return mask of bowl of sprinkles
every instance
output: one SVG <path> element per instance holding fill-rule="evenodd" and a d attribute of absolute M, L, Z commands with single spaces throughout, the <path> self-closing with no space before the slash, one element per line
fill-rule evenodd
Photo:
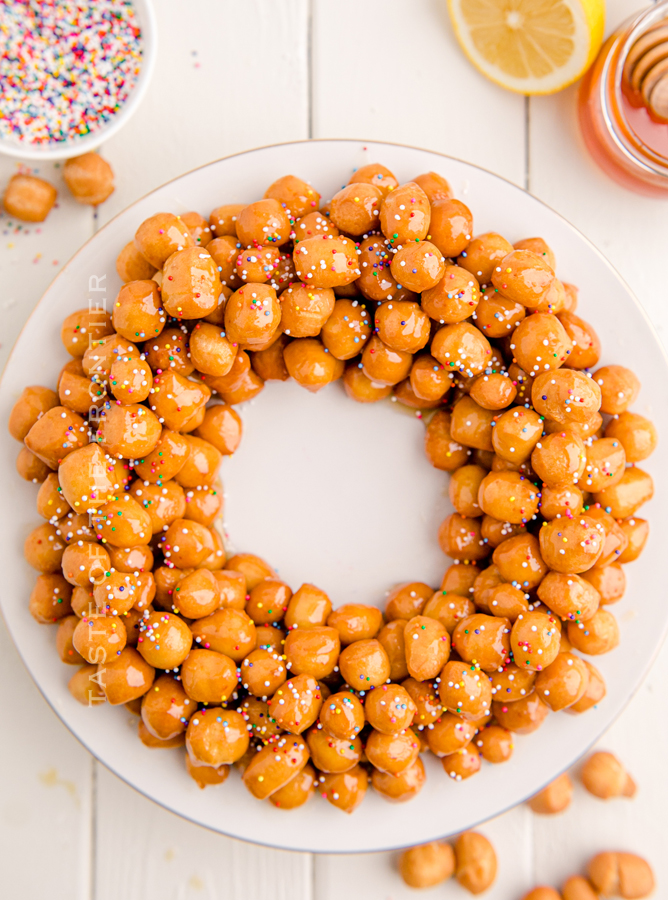
<path fill-rule="evenodd" d="M 25 159 L 59 159 L 93 150 L 119 130 L 138 107 L 151 77 L 156 51 L 156 30 L 151 0 L 4 0 L 0 5 L 0 152 Z"/>

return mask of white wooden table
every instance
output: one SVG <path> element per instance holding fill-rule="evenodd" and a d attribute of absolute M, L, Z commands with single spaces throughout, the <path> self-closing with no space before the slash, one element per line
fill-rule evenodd
<path fill-rule="evenodd" d="M 528 100 L 500 90 L 474 71 L 459 52 L 441 0 L 156 0 L 160 43 L 158 67 L 140 113 L 102 150 L 117 172 L 117 191 L 95 215 L 60 192 L 59 208 L 42 227 L 8 231 L 6 216 L 0 217 L 0 369 L 28 313 L 65 261 L 109 218 L 144 193 L 187 170 L 224 155 L 269 143 L 314 137 L 357 137 L 406 143 L 444 152 L 483 166 L 532 191 L 580 228 L 612 261 L 642 301 L 660 333 L 668 326 L 665 255 L 668 238 L 668 205 L 624 192 L 604 177 L 586 156 L 576 126 L 574 88 L 551 98 Z M 359 888 L 369 900 L 393 900 L 416 895 L 399 880 L 391 854 L 317 858 L 254 847 L 209 833 L 154 806 L 93 761 L 43 702 L 0 622 L 0 705 L 3 723 L 0 744 L 0 896 L 28 900 L 276 900 L 335 900 Z M 541 820 L 521 806 L 481 829 L 496 843 L 501 872 L 489 900 L 514 900 L 539 881 L 557 885 L 596 851 L 613 847 L 644 852 L 656 868 L 662 897 L 668 893 L 668 794 L 664 757 L 668 739 L 665 693 L 668 674 L 668 646 L 633 702 L 600 744 L 617 752 L 640 782 L 638 798 L 606 805 L 577 789 L 573 806 L 562 816 Z M 639 0 L 611 0 L 607 7 L 611 27 L 643 5 Z M 465 897 L 455 882 L 420 894 L 426 897 Z M 4 157 L 0 162 L 0 184 L 4 184 L 17 165 Z M 40 172 L 62 187 L 58 166 L 43 166 Z"/>

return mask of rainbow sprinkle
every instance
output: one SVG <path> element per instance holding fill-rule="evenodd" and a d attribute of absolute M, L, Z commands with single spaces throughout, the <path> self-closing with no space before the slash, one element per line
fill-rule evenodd
<path fill-rule="evenodd" d="M 12 138 L 18 143 L 39 145 L 72 141 L 98 129 L 110 120 L 128 98 L 140 72 L 142 57 L 142 35 L 134 8 L 128 0 L 3 0 L 0 7 L 0 138 Z"/>

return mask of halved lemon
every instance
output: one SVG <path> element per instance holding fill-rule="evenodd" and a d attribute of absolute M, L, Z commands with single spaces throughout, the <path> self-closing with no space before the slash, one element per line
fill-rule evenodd
<path fill-rule="evenodd" d="M 509 90 L 528 95 L 554 93 L 578 79 L 592 63 L 602 44 L 605 14 L 605 0 L 447 0 L 456 35 L 463 50 L 475 67 L 490 79 Z"/>

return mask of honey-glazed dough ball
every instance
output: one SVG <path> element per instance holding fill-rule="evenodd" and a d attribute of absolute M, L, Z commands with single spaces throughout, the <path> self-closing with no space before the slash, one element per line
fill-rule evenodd
<path fill-rule="evenodd" d="M 482 520 L 481 533 L 483 538 L 492 548 L 496 548 L 500 544 L 511 537 L 524 533 L 524 525 L 514 525 L 508 522 L 499 520 L 489 515 L 484 515 Z"/>
<path fill-rule="evenodd" d="M 517 395 L 517 389 L 507 372 L 493 371 L 486 372 L 475 377 L 470 390 L 470 397 L 482 408 L 494 411 L 505 409 L 514 401 Z"/>
<path fill-rule="evenodd" d="M 233 291 L 242 286 L 242 281 L 237 271 L 237 262 L 243 249 L 241 244 L 235 236 L 225 235 L 216 238 L 209 243 L 206 249 L 214 262 L 221 284 L 222 289 L 218 299 L 219 305 L 208 315 L 216 315 L 223 297 L 229 299 L 229 291 Z"/>
<path fill-rule="evenodd" d="M 442 278 L 436 285 L 423 293 L 421 300 L 422 307 L 431 318 L 441 323 L 457 323 L 470 317 L 476 310 L 480 297 L 479 284 L 475 277 L 465 269 L 451 265 L 446 265 Z"/>
<path fill-rule="evenodd" d="M 507 761 L 512 755 L 514 747 L 514 739 L 512 733 L 498 725 L 492 724 L 482 729 L 475 738 L 475 745 L 478 749 L 483 759 L 490 763 L 497 764 Z"/>
<path fill-rule="evenodd" d="M 45 180 L 32 175 L 17 173 L 12 176 L 5 190 L 2 201 L 6 214 L 27 222 L 43 222 L 47 217 L 57 198 L 57 191 L 55 187 Z"/>
<path fill-rule="evenodd" d="M 555 617 L 541 612 L 528 612 L 519 615 L 512 627 L 510 641 L 515 662 L 518 667 L 528 669 L 532 671 L 542 671 L 554 661 L 559 651 L 561 630 Z"/>
<path fill-rule="evenodd" d="M 65 162 L 63 169 L 63 177 L 70 191 L 77 202 L 85 205 L 98 206 L 108 198 L 114 190 L 114 174 L 110 164 L 97 153 L 87 153 L 77 157 L 69 159 Z"/>
<path fill-rule="evenodd" d="M 188 342 L 189 336 L 185 326 L 167 328 L 157 337 L 148 341 L 144 345 L 144 354 L 146 360 L 157 375 L 161 375 L 163 371 L 173 370 L 184 376 L 190 375 L 194 371 L 194 366 L 190 359 Z"/>
<path fill-rule="evenodd" d="M 599 504 L 616 519 L 622 519 L 633 516 L 642 504 L 651 499 L 654 493 L 653 479 L 650 475 L 637 467 L 633 466 L 625 469 L 621 478 L 617 483 L 593 494 L 594 502 Z"/>
<path fill-rule="evenodd" d="M 341 773 L 353 769 L 360 761 L 363 749 L 361 740 L 357 737 L 345 739 L 336 738 L 314 725 L 308 732 L 306 738 L 311 755 L 311 760 L 318 770 L 327 773 Z"/>
<path fill-rule="evenodd" d="M 83 373 L 99 384 L 105 384 L 108 380 L 112 364 L 119 358 L 124 359 L 137 358 L 141 355 L 136 345 L 117 334 L 112 334 L 90 343 L 84 352 L 82 360 Z"/>
<path fill-rule="evenodd" d="M 209 388 L 204 384 L 193 381 L 174 371 L 168 371 L 154 378 L 154 386 L 148 401 L 160 424 L 172 431 L 192 431 L 202 423 L 205 413 L 204 407 L 211 396 Z M 145 456 L 148 451 L 136 456 Z"/>
<path fill-rule="evenodd" d="M 374 230 L 379 220 L 383 195 L 380 189 L 371 184 L 356 184 L 346 186 L 334 195 L 330 203 L 330 217 L 335 226 L 344 232 L 353 236 L 360 236 Z"/>
<path fill-rule="evenodd" d="M 626 578 L 623 566 L 617 561 L 604 566 L 594 566 L 582 575 L 583 580 L 589 583 L 599 595 L 599 602 L 603 605 L 617 602 L 624 595 L 626 587 Z"/>
<path fill-rule="evenodd" d="M 59 572 L 39 574 L 29 600 L 29 612 L 39 624 L 50 624 L 61 620 L 72 613 L 71 599 L 72 588 Z"/>
<path fill-rule="evenodd" d="M 539 532 L 541 554 L 548 567 L 556 572 L 579 574 L 594 566 L 603 551 L 604 538 L 596 527 L 594 520 L 585 515 L 571 519 L 555 519 L 543 525 Z"/>
<path fill-rule="evenodd" d="M 451 380 L 444 366 L 429 354 L 422 354 L 413 360 L 409 378 L 411 387 L 417 398 L 430 402 L 440 401 L 445 397 L 451 386 Z"/>
<path fill-rule="evenodd" d="M 357 766 L 346 773 L 334 774 L 326 774 L 319 777 L 317 789 L 326 800 L 334 806 L 349 814 L 353 812 L 363 800 L 367 790 L 369 778 L 365 769 L 361 766 Z"/>
<path fill-rule="evenodd" d="M 342 677 L 352 688 L 358 691 L 365 691 L 386 683 L 389 677 L 390 669 L 389 659 L 380 641 L 373 640 L 359 640 L 347 646 L 341 653 L 339 659 L 339 666 Z"/>
<path fill-rule="evenodd" d="M 455 867 L 455 859 L 453 849 L 449 843 L 437 841 L 410 848 L 403 852 L 399 861 L 399 873 L 406 884 L 415 888 L 430 887 L 445 881 L 453 875 Z"/>
<path fill-rule="evenodd" d="M 316 790 L 317 778 L 316 771 L 309 763 L 285 785 L 271 795 L 268 799 L 275 807 L 288 810 L 297 808 L 302 806 L 312 797 Z"/>
<path fill-rule="evenodd" d="M 586 621 L 592 617 L 599 607 L 600 595 L 590 581 L 573 573 L 567 574 L 555 572 L 549 572 L 538 587 L 538 595 L 542 602 L 556 615 L 564 620 L 579 621 Z"/>
<path fill-rule="evenodd" d="M 324 324 L 331 315 L 335 307 L 335 298 L 334 291 L 330 288 L 320 289 L 299 284 L 292 284 L 281 296 L 281 326 L 284 333 L 296 338 L 313 337 L 318 335 Z"/>
<path fill-rule="evenodd" d="M 199 213 L 195 211 L 191 211 L 181 215 L 181 221 L 185 224 L 193 239 L 196 246 L 206 247 L 213 237 L 213 232 L 207 220 Z"/>
<path fill-rule="evenodd" d="M 187 459 L 190 452 L 190 446 L 184 436 L 164 427 L 154 449 L 140 460 L 136 461 L 134 466 L 136 474 L 144 481 L 161 484 L 168 481 L 176 475 Z"/>
<path fill-rule="evenodd" d="M 218 237 L 226 235 L 237 236 L 236 224 L 238 219 L 239 214 L 244 208 L 246 204 L 227 204 L 215 208 L 211 213 L 209 219 L 209 223 L 213 234 Z"/>
<path fill-rule="evenodd" d="M 233 343 L 247 344 L 251 349 L 254 345 L 258 347 L 272 335 L 280 325 L 281 309 L 274 289 L 268 285 L 254 284 L 245 286 L 233 293 L 227 302 L 225 310 L 225 330 L 227 339 Z"/>
<path fill-rule="evenodd" d="M 302 674 L 291 678 L 280 687 L 268 702 L 270 714 L 276 722 L 278 726 L 291 733 L 296 735 L 300 734 L 312 725 L 316 720 L 323 702 L 322 692 L 318 683 L 311 675 Z"/>
<path fill-rule="evenodd" d="M 246 657 L 256 647 L 256 632 L 255 625 L 243 610 L 239 610 L 232 607 L 226 607 L 217 611 L 190 624 L 195 644 L 201 648 L 214 650 L 229 657 L 238 663 Z"/>
<path fill-rule="evenodd" d="M 452 634 L 452 645 L 463 661 L 476 665 L 485 672 L 492 673 L 510 661 L 510 622 L 507 618 L 477 613 L 460 621 Z"/>
<path fill-rule="evenodd" d="M 567 517 L 571 514 L 577 516 L 583 511 L 583 496 L 579 488 L 569 485 L 552 488 L 544 485 L 541 493 L 540 510 L 541 514 L 547 521 L 559 517 Z"/>
<path fill-rule="evenodd" d="M 37 511 L 40 515 L 54 524 L 56 520 L 61 518 L 71 512 L 71 508 L 63 495 L 59 482 L 58 475 L 54 473 L 50 473 L 40 487 L 37 497 Z"/>
<path fill-rule="evenodd" d="M 536 673 L 526 669 L 518 667 L 515 663 L 508 663 L 491 675 L 492 693 L 495 701 L 502 703 L 513 703 L 531 695 L 534 690 L 536 677 Z"/>
<path fill-rule="evenodd" d="M 297 628 L 290 631 L 285 640 L 284 651 L 287 667 L 292 675 L 309 675 L 318 680 L 325 678 L 332 673 L 337 665 L 341 646 L 339 632 L 333 627 L 318 625 L 314 625 L 304 628 Z"/>
<path fill-rule="evenodd" d="M 459 621 L 475 612 L 475 605 L 469 597 L 449 592 L 445 590 L 436 591 L 425 606 L 423 616 L 437 619 L 445 628 L 451 636 Z M 475 566 L 466 567 L 475 570 Z"/>
<path fill-rule="evenodd" d="M 440 251 L 444 257 L 457 258 L 466 249 L 471 239 L 473 228 L 473 218 L 471 212 L 465 204 L 458 200 L 452 199 L 438 199 L 432 202 L 430 228 L 430 238 Z"/>
<path fill-rule="evenodd" d="M 143 257 L 157 269 L 162 269 L 165 262 L 174 252 L 193 247 L 194 241 L 187 227 L 180 217 L 169 213 L 159 213 L 142 222 L 135 235 L 135 245 Z"/>
<path fill-rule="evenodd" d="M 543 238 L 537 237 L 522 239 L 513 245 L 515 250 L 528 250 L 543 258 L 552 269 L 556 270 L 556 259 L 553 251 Z"/>
<path fill-rule="evenodd" d="M 564 485 L 577 483 L 582 487 L 581 479 L 586 468 L 588 451 L 581 437 L 572 431 L 564 431 L 549 434 L 541 438 L 537 444 L 531 456 L 531 465 L 536 473 L 547 487 L 557 488 Z"/>
<path fill-rule="evenodd" d="M 624 563 L 631 562 L 638 558 L 643 550 L 649 535 L 649 524 L 646 520 L 634 515 L 620 522 L 621 527 L 628 539 L 628 545 L 619 558 L 617 562 Z"/>
<path fill-rule="evenodd" d="M 53 406 L 34 422 L 25 436 L 24 440 L 26 448 L 43 462 L 51 469 L 56 470 L 69 453 L 88 444 L 88 429 L 82 417 L 62 406 Z"/>
<path fill-rule="evenodd" d="M 335 302 L 331 313 L 326 321 L 321 326 L 321 339 L 327 351 L 339 360 L 348 360 L 359 354 L 371 334 L 373 323 L 365 307 L 356 300 L 351 300 L 344 298 L 338 298 Z"/>
<path fill-rule="evenodd" d="M 595 367 L 599 360 L 601 351 L 600 341 L 595 331 L 591 325 L 572 312 L 564 310 L 558 313 L 558 318 L 572 342 L 571 353 L 563 365 L 578 369 L 587 369 Z"/>
<path fill-rule="evenodd" d="M 266 578 L 278 578 L 277 574 L 271 566 L 259 557 L 249 553 L 240 553 L 235 555 L 228 560 L 226 568 L 232 571 L 242 573 L 245 577 L 248 591 L 251 591 L 258 583 Z"/>
<path fill-rule="evenodd" d="M 562 369 L 554 372 L 544 372 L 536 377 L 531 388 L 531 397 L 534 408 L 541 415 L 553 420 L 564 427 L 576 424 L 583 425 L 589 422 L 593 414 L 597 413 L 601 403 L 600 388 L 594 379 L 579 371 Z"/>
<path fill-rule="evenodd" d="M 560 652 L 553 662 L 538 674 L 535 684 L 535 689 L 543 701 L 555 712 L 562 710 L 572 705 L 582 698 L 586 690 L 589 678 L 589 674 L 583 660 L 569 652 Z"/>
<path fill-rule="evenodd" d="M 412 766 L 418 758 L 420 745 L 412 731 L 408 729 L 401 732 L 386 734 L 373 730 L 369 734 L 365 747 L 365 752 L 369 761 L 376 769 L 387 774 L 397 776 Z"/>
<path fill-rule="evenodd" d="M 452 191 L 449 182 L 441 175 L 435 172 L 431 171 L 414 177 L 413 182 L 419 185 L 428 197 L 430 204 L 434 204 L 437 200 L 447 200 L 452 198 Z"/>
<path fill-rule="evenodd" d="M 601 412 L 611 415 L 618 415 L 626 411 L 636 399 L 640 389 L 640 382 L 636 375 L 629 369 L 618 365 L 610 365 L 598 369 L 593 375 L 593 379 L 599 386 L 601 390 Z"/>
<path fill-rule="evenodd" d="M 283 207 L 288 209 L 294 218 L 299 218 L 306 215 L 312 211 L 318 209 L 320 201 L 320 194 L 307 182 L 293 175 L 286 175 L 273 182 L 265 191 L 264 198 L 277 200 Z"/>
<path fill-rule="evenodd" d="M 284 358 L 284 350 L 290 340 L 284 334 L 280 334 L 267 348 L 252 352 L 252 365 L 253 369 L 263 381 L 272 380 L 284 381 L 288 379 L 289 375 Z"/>
<path fill-rule="evenodd" d="M 166 612 L 154 612 L 141 621 L 138 651 L 148 663 L 156 668 L 165 669 L 173 669 L 181 665 L 187 656 L 192 645 L 193 636 L 187 624 L 177 616 Z"/>
<path fill-rule="evenodd" d="M 541 726 L 550 711 L 548 706 L 543 702 L 535 691 L 529 695 L 513 702 L 495 701 L 492 705 L 492 712 L 497 723 L 511 732 L 521 734 L 530 734 Z"/>
<path fill-rule="evenodd" d="M 526 309 L 520 304 L 505 297 L 490 285 L 481 294 L 473 316 L 476 326 L 489 338 L 504 338 L 513 332 L 526 316 Z"/>
<path fill-rule="evenodd" d="M 262 283 L 273 282 L 275 273 L 278 267 L 281 256 L 280 250 L 273 246 L 255 248 L 241 249 L 235 261 L 235 268 L 238 279 L 243 283 Z"/>
<path fill-rule="evenodd" d="M 554 280 L 554 271 L 547 261 L 530 250 L 520 249 L 511 251 L 495 268 L 492 277 L 492 282 L 495 287 L 511 300 L 518 302 L 529 309 L 538 309 L 544 302 Z"/>
<path fill-rule="evenodd" d="M 378 334 L 383 343 L 392 350 L 415 353 L 426 345 L 430 336 L 430 325 L 428 316 L 416 302 L 408 300 L 399 301 L 393 300 L 381 304 L 377 309 L 375 315 L 375 323 Z"/>
<path fill-rule="evenodd" d="M 475 561 L 486 557 L 489 553 L 490 549 L 482 539 L 480 528 L 480 520 L 476 518 L 461 517 L 457 512 L 447 517 L 440 526 L 438 534 L 439 545 L 445 554 L 458 561 L 463 560 Z"/>
<path fill-rule="evenodd" d="M 413 356 L 407 352 L 390 349 L 378 336 L 374 335 L 365 345 L 362 356 L 363 372 L 372 383 L 380 385 L 395 385 L 407 377 L 410 371 Z"/>
<path fill-rule="evenodd" d="M 485 475 L 480 484 L 477 498 L 481 511 L 495 519 L 517 525 L 525 524 L 533 518 L 537 512 L 539 503 L 539 492 L 533 483 L 527 478 L 517 472 L 491 472 Z"/>
<path fill-rule="evenodd" d="M 61 339 L 66 350 L 75 358 L 81 358 L 92 343 L 113 334 L 112 318 L 106 310 L 98 306 L 90 308 L 82 309 L 68 315 L 64 320 L 61 329 Z M 26 388 L 24 395 L 29 391 L 37 389 L 31 388 Z"/>
<path fill-rule="evenodd" d="M 394 175 L 388 168 L 381 164 L 377 163 L 373 163 L 357 168 L 354 172 L 347 184 L 358 184 L 362 183 L 374 185 L 380 189 L 384 196 L 398 187 L 399 183 Z"/>
<path fill-rule="evenodd" d="M 320 341 L 314 338 L 302 338 L 294 341 L 287 345 L 284 351 L 285 364 L 290 375 L 303 387 L 312 392 L 316 392 L 343 375 L 344 363 L 327 351 Z"/>
<path fill-rule="evenodd" d="M 367 694 L 364 707 L 366 718 L 373 729 L 381 733 L 390 735 L 406 730 L 411 724 L 418 708 L 406 690 L 400 685 L 393 684 L 391 685 L 384 685 Z"/>
<path fill-rule="evenodd" d="M 221 292 L 221 284 L 216 264 L 208 251 L 200 247 L 190 247 L 175 253 L 168 258 L 164 265 L 162 287 L 162 299 L 164 308 L 168 314 L 178 319 L 192 319 L 201 318 L 213 312 L 218 307 L 218 299 Z"/>
<path fill-rule="evenodd" d="M 477 749 L 474 745 L 469 745 L 445 757 L 441 760 L 444 771 L 451 779 L 460 782 L 468 778 L 477 773 L 481 767 L 481 757 Z"/>
<path fill-rule="evenodd" d="M 492 702 L 492 691 L 489 677 L 476 666 L 471 664 L 459 661 L 449 661 L 444 667 L 441 673 L 438 689 L 438 693 L 443 706 L 450 712 L 466 720 L 475 720 L 489 712 Z"/>
<path fill-rule="evenodd" d="M 121 359 L 117 360 L 112 364 L 109 377 L 109 389 L 113 396 L 123 404 L 140 403 L 147 399 L 153 386 L 153 376 L 150 368 L 144 360 L 135 358 L 127 360 Z M 102 396 L 101 388 L 97 387 L 98 396 Z"/>
<path fill-rule="evenodd" d="M 129 341 L 138 341 L 149 340 L 159 335 L 165 326 L 166 314 L 162 306 L 161 296 L 155 281 L 151 279 L 130 281 L 123 285 L 113 304 L 112 313 L 113 326 L 117 333 Z"/>
<path fill-rule="evenodd" d="M 315 625 L 325 625 L 333 607 L 326 593 L 315 586 L 310 584 L 304 584 L 291 596 L 284 618 L 285 625 L 290 629 L 300 627 Z"/>
<path fill-rule="evenodd" d="M 166 559 L 178 568 L 198 567 L 214 551 L 214 543 L 210 530 L 198 523 L 187 519 L 178 519 L 172 523 L 164 534 L 164 540 L 161 548 Z"/>
<path fill-rule="evenodd" d="M 349 239 L 344 237 L 333 237 L 324 235 L 305 239 L 299 242 L 295 247 L 293 257 L 296 272 L 300 282 L 320 288 L 331 288 L 350 284 L 360 276 L 357 246 Z"/>
<path fill-rule="evenodd" d="M 242 757 L 248 748 L 249 737 L 243 717 L 238 712 L 218 707 L 212 707 L 205 710 L 200 710 L 191 718 L 186 731 L 186 749 L 193 765 L 210 766 L 217 768 L 222 765 L 232 764 Z"/>
<path fill-rule="evenodd" d="M 479 406 L 469 396 L 463 396 L 453 406 L 450 423 L 450 431 L 452 438 L 463 445 L 485 451 L 491 451 L 493 447 L 494 413 Z"/>
<path fill-rule="evenodd" d="M 438 410 L 429 423 L 425 433 L 425 452 L 430 463 L 435 467 L 445 471 L 452 472 L 467 462 L 471 451 L 452 438 L 451 430 L 451 414 L 443 410 Z"/>
<path fill-rule="evenodd" d="M 442 278 L 445 271 L 445 261 L 439 249 L 430 241 L 423 240 L 418 243 L 410 243 L 398 249 L 391 262 L 390 267 L 391 274 L 399 285 L 413 292 L 422 292 L 435 287 Z"/>
<path fill-rule="evenodd" d="M 381 205 L 379 222 L 381 230 L 387 239 L 396 246 L 406 244 L 410 242 L 422 242 L 427 237 L 431 215 L 429 199 L 421 187 L 414 182 L 410 182 L 395 188 L 389 193 L 385 195 Z"/>
<path fill-rule="evenodd" d="M 473 326 L 465 322 L 461 322 L 453 325 L 447 325 L 438 330 L 432 341 L 431 348 L 432 355 L 448 369 L 469 376 L 479 375 L 487 366 L 492 354 L 491 346 L 485 337 Z"/>
<path fill-rule="evenodd" d="M 652 454 L 658 442 L 658 436 L 654 424 L 648 418 L 628 411 L 624 411 L 610 420 L 605 429 L 605 438 L 619 441 L 625 452 L 626 460 L 633 463 L 642 461 Z"/>
<path fill-rule="evenodd" d="M 120 252 L 116 260 L 116 270 L 123 283 L 138 280 L 144 280 L 149 279 L 156 273 L 156 268 L 141 255 L 134 242 L 130 241 Z"/>
<path fill-rule="evenodd" d="M 66 544 L 58 529 L 50 523 L 44 522 L 32 531 L 26 538 L 23 549 L 26 562 L 33 568 L 44 574 L 50 574 L 60 571 Z"/>
<path fill-rule="evenodd" d="M 426 774 L 422 761 L 419 757 L 414 763 L 398 775 L 389 774 L 373 768 L 371 778 L 373 787 L 385 800 L 396 803 L 405 802 L 413 798 L 420 792 L 426 781 Z"/>
<path fill-rule="evenodd" d="M 428 729 L 426 734 L 428 747 L 434 755 L 440 758 L 447 756 L 468 745 L 476 734 L 476 726 L 471 722 L 451 713 L 445 713 Z"/>
<path fill-rule="evenodd" d="M 236 663 L 224 654 L 211 650 L 195 648 L 191 650 L 182 664 L 180 674 L 185 693 L 196 702 L 209 704 L 226 703 L 232 696 L 237 686 L 237 674 Z"/>
<path fill-rule="evenodd" d="M 513 352 L 515 360 L 526 372 L 535 375 L 558 368 L 563 365 L 570 353 L 572 346 L 572 341 L 556 316 L 538 312 L 525 318 L 514 330 L 510 347 Z"/>
<path fill-rule="evenodd" d="M 143 697 L 141 704 L 141 717 L 144 725 L 152 736 L 160 740 L 168 740 L 184 733 L 187 727 L 188 722 L 197 709 L 196 703 L 188 697 L 180 682 L 170 675 L 164 674 L 157 678 L 151 688 Z"/>
<path fill-rule="evenodd" d="M 340 233 L 338 229 L 324 212 L 312 211 L 298 218 L 293 227 L 291 236 L 296 243 L 307 238 L 324 234 L 330 234 L 334 237 L 338 237 Z"/>
<path fill-rule="evenodd" d="M 161 434 L 161 423 L 155 413 L 138 403 L 131 403 L 124 405 L 112 405 L 106 409 L 98 430 L 98 441 L 103 450 L 111 456 L 120 459 L 141 459 L 155 449 Z"/>
<path fill-rule="evenodd" d="M 455 509 L 460 515 L 471 517 L 481 516 L 483 512 L 478 502 L 478 494 L 481 483 L 487 474 L 486 470 L 480 466 L 474 465 L 465 465 L 451 474 L 449 485 L 449 498 Z"/>
<path fill-rule="evenodd" d="M 254 650 L 241 662 L 240 669 L 242 686 L 253 695 L 266 701 L 285 682 L 287 675 L 286 666 L 280 653 L 260 647 Z"/>
<path fill-rule="evenodd" d="M 473 238 L 457 260 L 457 264 L 468 270 L 472 274 L 482 283 L 486 284 L 490 282 L 494 269 L 513 249 L 512 245 L 498 233 L 489 232 Z"/>
<path fill-rule="evenodd" d="M 568 637 L 574 648 L 588 655 L 599 655 L 609 652 L 618 646 L 620 638 L 618 625 L 614 615 L 604 608 L 599 608 L 593 616 L 584 622 L 568 622 Z"/>
<path fill-rule="evenodd" d="M 364 708 L 359 700 L 352 692 L 343 691 L 332 695 L 325 700 L 320 712 L 320 723 L 324 731 L 337 739 L 346 740 L 357 736 L 364 726 L 365 720 Z"/>
<path fill-rule="evenodd" d="M 147 511 L 129 494 L 124 494 L 100 507 L 95 516 L 95 527 L 101 537 L 102 541 L 118 547 L 129 547 L 149 543 L 152 536 L 152 530 L 151 519 Z"/>
<path fill-rule="evenodd" d="M 237 215 L 236 228 L 237 234 L 242 245 L 246 247 L 252 246 L 256 247 L 271 244 L 278 246 L 282 245 L 288 240 L 291 229 L 290 220 L 281 202 L 273 198 L 269 198 L 254 202 L 244 207 Z"/>
<path fill-rule="evenodd" d="M 222 328 L 208 323 L 198 322 L 191 333 L 189 346 L 191 359 L 198 371 L 208 375 L 221 376 L 227 375 L 232 366 L 237 350 L 227 338 Z"/>
<path fill-rule="evenodd" d="M 386 595 L 385 618 L 390 621 L 394 619 L 408 619 L 421 614 L 427 600 L 431 598 L 434 589 L 422 582 L 406 582 L 395 587 Z"/>
<path fill-rule="evenodd" d="M 416 681 L 424 681 L 436 676 L 448 660 L 450 655 L 450 637 L 444 625 L 436 618 L 421 616 L 415 616 L 408 621 L 404 630 L 404 638 L 406 662 L 409 673 Z"/>
<path fill-rule="evenodd" d="M 517 406 L 503 412 L 495 421 L 495 426 L 492 432 L 492 441 L 494 450 L 498 456 L 505 460 L 518 465 L 528 460 L 537 444 L 540 440 L 543 432 L 543 423 L 539 415 L 531 409 L 527 409 L 521 406 Z"/>
<path fill-rule="evenodd" d="M 243 783 L 257 799 L 264 799 L 277 791 L 284 786 L 299 772 L 306 766 L 309 758 L 309 750 L 304 740 L 296 734 L 281 735 L 276 741 L 260 750 L 252 757 L 243 774 Z"/>
<path fill-rule="evenodd" d="M 497 866 L 497 860 L 494 848 L 487 838 L 476 832 L 469 831 L 459 836 L 455 843 L 455 849 L 456 863 L 455 876 L 460 885 L 471 893 L 477 894 L 482 892 L 492 885 L 496 878 Z"/>
<path fill-rule="evenodd" d="M 107 701 L 112 705 L 124 704 L 142 696 L 149 690 L 153 683 L 155 674 L 155 669 L 145 661 L 133 647 L 125 647 L 118 656 L 114 656 L 99 663 L 98 672 Z"/>
<path fill-rule="evenodd" d="M 581 489 L 594 493 L 601 491 L 618 483 L 623 477 L 626 464 L 626 453 L 620 440 L 610 437 L 605 437 L 594 441 L 586 446 L 586 462 L 585 469 L 579 480 L 578 484 Z"/>
<path fill-rule="evenodd" d="M 49 388 L 38 386 L 31 386 L 24 389 L 21 395 L 13 407 L 8 420 L 8 430 L 12 437 L 19 441 L 23 442 L 31 429 L 40 418 L 50 410 L 57 407 L 59 402 L 58 394 Z"/>

